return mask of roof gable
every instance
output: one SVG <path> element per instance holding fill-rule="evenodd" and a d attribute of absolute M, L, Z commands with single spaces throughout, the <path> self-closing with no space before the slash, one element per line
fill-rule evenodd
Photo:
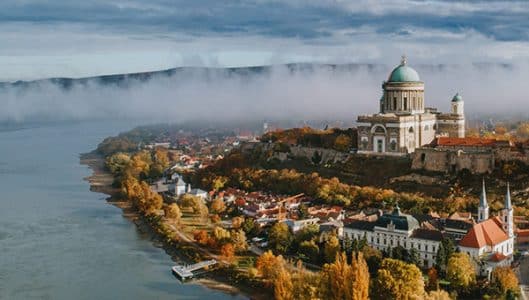
<path fill-rule="evenodd" d="M 487 245 L 490 246 L 496 245 L 508 239 L 508 235 L 503 230 L 499 218 L 495 217 L 474 225 L 470 230 L 463 238 L 458 245 L 465 247 L 474 248 L 481 248 Z"/>

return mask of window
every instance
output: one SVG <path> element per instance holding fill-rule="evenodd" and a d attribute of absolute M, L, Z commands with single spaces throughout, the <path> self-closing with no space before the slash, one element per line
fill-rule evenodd
<path fill-rule="evenodd" d="M 397 149 L 397 143 L 395 139 L 392 139 L 390 143 L 390 148 L 392 151 L 396 151 Z"/>
<path fill-rule="evenodd" d="M 393 97 L 393 110 L 396 110 L 397 106 L 397 98 L 395 97 Z"/>
<path fill-rule="evenodd" d="M 404 97 L 404 110 L 408 110 L 408 104 L 407 97 Z"/>

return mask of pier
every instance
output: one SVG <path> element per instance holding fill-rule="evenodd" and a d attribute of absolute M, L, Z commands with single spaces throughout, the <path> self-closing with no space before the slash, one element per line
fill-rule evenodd
<path fill-rule="evenodd" d="M 195 264 L 189 265 L 176 265 L 172 267 L 172 272 L 180 278 L 180 279 L 184 280 L 192 278 L 194 276 L 193 272 L 198 270 L 204 268 L 217 264 L 217 261 L 214 259 L 210 260 L 208 260 L 200 262 Z"/>

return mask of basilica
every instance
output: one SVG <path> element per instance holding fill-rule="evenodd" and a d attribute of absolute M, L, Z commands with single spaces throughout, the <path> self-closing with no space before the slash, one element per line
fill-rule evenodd
<path fill-rule="evenodd" d="M 464 104 L 462 97 L 457 93 L 451 100 L 451 113 L 442 113 L 433 108 L 425 107 L 424 84 L 415 70 L 407 65 L 406 57 L 404 55 L 400 64 L 391 72 L 387 81 L 382 84 L 383 94 L 380 100 L 380 112 L 375 114 L 358 116 L 357 122 L 358 132 L 358 153 L 377 153 L 399 155 L 413 152 L 421 146 L 429 144 L 437 137 L 441 136 L 461 138 L 465 137 L 465 127 Z"/>

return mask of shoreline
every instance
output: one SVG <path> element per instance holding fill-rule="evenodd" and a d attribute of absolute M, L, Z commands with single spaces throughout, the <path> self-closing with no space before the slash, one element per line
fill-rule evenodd
<path fill-rule="evenodd" d="M 128 201 L 121 201 L 115 198 L 120 189 L 112 187 L 113 180 L 113 176 L 105 170 L 103 157 L 93 152 L 80 154 L 80 164 L 88 166 L 92 170 L 92 174 L 82 179 L 89 183 L 90 187 L 90 191 L 107 195 L 106 201 L 110 204 L 120 208 L 123 216 L 136 225 L 137 229 L 149 239 L 154 247 L 163 249 L 171 258 L 172 262 L 189 262 L 193 259 L 187 256 L 183 251 L 174 245 L 166 242 L 149 221 L 132 207 Z M 217 269 L 193 280 L 192 283 L 197 283 L 211 289 L 223 292 L 230 295 L 241 295 L 250 299 L 260 300 L 270 298 L 265 295 L 257 294 L 258 292 L 253 287 L 242 285 L 234 285 L 223 279 L 223 275 L 226 275 L 227 270 L 221 269 Z M 198 247 L 184 243 L 183 246 L 191 246 L 197 250 L 203 250 Z M 224 276 L 225 279 L 229 277 Z"/>

